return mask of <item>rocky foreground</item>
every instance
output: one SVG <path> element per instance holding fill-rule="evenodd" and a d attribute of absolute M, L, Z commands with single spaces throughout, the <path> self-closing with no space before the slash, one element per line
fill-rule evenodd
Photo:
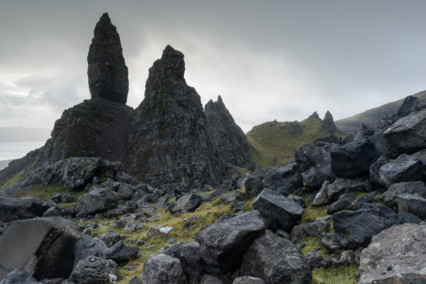
<path fill-rule="evenodd" d="M 0 173 L 0 178 L 8 180 L 8 186 L 0 190 L 0 284 L 13 283 L 205 283 L 401 283 L 426 283 L 426 165 L 426 107 L 409 97 L 392 120 L 374 129 L 364 127 L 342 139 L 332 134 L 300 147 L 294 153 L 295 160 L 280 168 L 243 167 L 249 164 L 248 144 L 220 97 L 216 103 L 210 101 L 203 112 L 197 92 L 185 83 L 183 54 L 168 46 L 150 70 L 145 99 L 135 111 L 125 105 L 128 87 L 127 75 L 118 35 L 107 15 L 103 15 L 96 28 L 88 59 L 91 99 L 66 111 L 56 123 L 51 138 L 43 148 L 16 162 Z M 226 173 L 235 165 L 233 175 L 228 179 Z M 326 131 L 337 131 L 329 122 Z M 103 66 L 108 61 L 114 66 Z"/>

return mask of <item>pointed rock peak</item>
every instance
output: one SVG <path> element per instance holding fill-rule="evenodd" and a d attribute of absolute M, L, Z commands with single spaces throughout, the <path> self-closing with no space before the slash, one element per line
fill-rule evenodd
<path fill-rule="evenodd" d="M 219 102 L 223 104 L 223 101 L 221 96 L 219 94 L 218 97 L 217 102 Z"/>
<path fill-rule="evenodd" d="M 154 76 L 158 78 L 163 78 L 170 77 L 179 79 L 183 79 L 185 70 L 185 66 L 184 57 L 183 53 L 174 49 L 174 48 L 169 45 L 168 44 L 163 51 L 161 59 L 157 60 L 154 65 L 150 70 L 150 76 Z"/>
<path fill-rule="evenodd" d="M 321 129 L 326 131 L 330 133 L 334 133 L 338 131 L 338 130 L 334 122 L 332 114 L 328 111 L 327 111 L 323 120 L 321 127 Z"/>
<path fill-rule="evenodd" d="M 324 121 L 328 120 L 329 121 L 334 121 L 333 118 L 332 114 L 328 111 L 327 111 L 324 118 Z"/>
<path fill-rule="evenodd" d="M 308 119 L 314 118 L 319 119 L 320 119 L 318 113 L 315 111 L 313 114 L 308 117 Z"/>
<path fill-rule="evenodd" d="M 94 36 L 91 43 L 87 59 L 88 63 L 88 69 L 89 87 L 92 98 L 102 98 L 126 104 L 128 91 L 128 70 L 123 56 L 120 38 L 115 26 L 112 23 L 107 13 L 104 13 L 96 25 L 94 32 Z"/>

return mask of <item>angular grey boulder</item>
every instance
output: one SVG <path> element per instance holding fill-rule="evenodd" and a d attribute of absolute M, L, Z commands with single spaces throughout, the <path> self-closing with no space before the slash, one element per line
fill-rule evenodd
<path fill-rule="evenodd" d="M 275 236 L 272 232 L 268 231 L 264 235 L 254 240 L 243 257 L 243 261 L 241 267 L 241 274 L 254 276 L 262 279 L 269 284 L 296 283 L 311 283 L 312 279 L 311 270 L 298 248 L 291 242 L 283 238 Z"/>
<path fill-rule="evenodd" d="M 204 261 L 209 265 L 216 266 L 225 270 L 229 270 L 237 267 L 241 261 L 242 254 L 246 251 L 252 240 L 258 237 L 264 233 L 267 226 L 267 222 L 262 217 L 258 211 L 253 211 L 216 223 L 202 229 L 197 239 L 200 245 L 200 253 Z"/>
<path fill-rule="evenodd" d="M 384 204 L 389 207 L 392 208 L 397 209 L 396 198 L 398 195 L 403 194 L 413 194 L 423 198 L 426 198 L 426 193 L 425 184 L 421 181 L 414 181 L 412 182 L 405 182 L 395 183 L 390 186 L 386 192 L 384 192 L 382 196 L 384 200 Z"/>
<path fill-rule="evenodd" d="M 123 243 L 124 242 L 120 240 L 114 245 L 109 249 L 107 250 L 106 255 L 106 259 L 110 259 L 119 264 L 122 264 L 127 262 L 132 259 L 135 259 L 137 256 L 139 251 L 138 247 L 128 246 Z"/>
<path fill-rule="evenodd" d="M 95 256 L 101 258 L 106 259 L 106 253 L 108 249 L 107 245 L 101 240 L 88 235 L 83 235 L 83 237 L 78 241 L 77 242 L 75 246 L 74 257 L 74 263 L 73 267 L 75 267 L 79 261 L 88 257 L 89 256 Z"/>
<path fill-rule="evenodd" d="M 15 221 L 8 223 L 0 235 L 0 279 L 3 279 L 8 273 L 14 269 L 26 269 L 35 279 L 56 278 L 68 279 L 73 267 L 74 251 L 75 244 L 80 238 L 80 234 L 78 230 L 77 224 L 70 220 L 58 217 L 51 218 L 39 218 Z"/>
<path fill-rule="evenodd" d="M 343 194 L 353 192 L 361 192 L 365 191 L 365 180 L 361 178 L 353 179 L 348 179 L 338 178 L 332 184 L 328 185 L 327 190 L 327 195 L 329 199 L 330 203 L 335 201 Z"/>
<path fill-rule="evenodd" d="M 380 181 L 381 184 L 386 187 L 389 188 L 391 184 L 400 182 L 409 181 L 416 181 L 423 180 L 423 163 L 418 159 L 411 157 L 406 154 L 401 154 L 397 159 L 382 166 L 379 171 Z"/>
<path fill-rule="evenodd" d="M 410 283 L 417 284 L 426 283 L 426 222 L 419 224 L 405 224 L 393 227 L 383 231 L 373 237 L 372 241 L 368 247 L 362 251 L 360 259 L 359 280 L 359 284 L 380 283 Z"/>
<path fill-rule="evenodd" d="M 304 239 L 310 236 L 312 237 L 316 237 L 322 235 L 322 233 L 325 233 L 329 231 L 330 227 L 329 216 L 327 220 L 327 218 L 322 218 L 318 219 L 313 222 L 309 222 L 298 225 L 294 227 L 291 231 L 290 235 L 290 239 L 293 243 L 297 244 L 298 243 Z"/>
<path fill-rule="evenodd" d="M 87 284 L 115 283 L 117 279 L 116 272 L 118 266 L 115 262 L 111 260 L 107 260 L 93 256 L 90 256 L 86 258 L 79 261 L 76 266 L 73 270 L 69 278 L 76 283 Z"/>
<path fill-rule="evenodd" d="M 88 63 L 88 70 L 89 86 L 92 98 L 102 98 L 111 100 L 125 104 L 127 100 L 128 88 L 128 70 L 123 56 L 120 38 L 107 13 L 104 13 L 96 25 L 94 32 L 94 37 L 91 43 L 87 59 Z"/>
<path fill-rule="evenodd" d="M 22 219 L 30 219 L 42 215 L 44 210 L 42 203 L 39 199 L 31 197 L 22 198 L 16 197 L 0 196 L 0 221 L 5 222 L 9 222 Z"/>
<path fill-rule="evenodd" d="M 356 198 L 356 195 L 353 193 L 347 193 L 342 195 L 341 195 L 338 200 L 331 204 L 327 210 L 328 215 L 329 214 L 332 214 L 345 209 L 350 209 L 350 207 L 352 203 Z"/>
<path fill-rule="evenodd" d="M 258 211 L 264 216 L 271 219 L 275 220 L 280 228 L 288 232 L 290 232 L 293 227 L 300 222 L 301 217 L 303 212 L 303 208 L 296 202 L 289 198 L 279 194 L 269 189 L 264 189 L 256 198 L 253 203 L 253 208 Z"/>
<path fill-rule="evenodd" d="M 398 213 L 407 212 L 412 214 L 418 217 L 422 220 L 426 220 L 426 199 L 413 194 L 405 193 L 406 194 L 401 194 L 397 196 L 395 200 L 397 204 L 398 208 Z"/>
<path fill-rule="evenodd" d="M 85 194 L 78 199 L 76 207 L 77 215 L 79 217 L 85 217 L 85 216 L 101 212 L 104 212 L 108 210 L 116 208 L 118 196 L 115 192 L 108 188 L 102 188 L 94 187 L 89 193 Z"/>
<path fill-rule="evenodd" d="M 180 212 L 191 212 L 195 210 L 200 206 L 203 201 L 201 197 L 201 196 L 192 193 L 183 196 L 178 199 L 175 204 L 170 207 L 169 210 L 172 214 Z"/>
<path fill-rule="evenodd" d="M 268 188 L 280 194 L 285 195 L 292 193 L 297 189 L 303 187 L 303 180 L 301 175 L 297 167 L 297 165 L 294 161 L 283 167 L 277 168 L 268 168 L 264 176 L 263 183 L 263 188 Z"/>
<path fill-rule="evenodd" d="M 235 279 L 234 280 L 232 284 L 265 284 L 265 282 L 261 279 L 257 277 L 247 276 L 243 276 Z"/>
<path fill-rule="evenodd" d="M 142 277 L 142 284 L 158 284 L 181 283 L 187 283 L 186 277 L 184 273 L 179 259 L 163 254 L 158 254 L 156 255 L 150 255 L 147 260 L 143 268 Z"/>
<path fill-rule="evenodd" d="M 422 149 L 426 148 L 426 107 L 425 109 L 418 111 L 412 113 L 398 120 L 393 124 L 384 132 L 384 136 L 388 143 L 397 149 L 401 153 L 408 153 L 410 154 Z"/>
<path fill-rule="evenodd" d="M 335 144 L 326 145 L 322 147 L 318 147 L 313 143 L 309 144 L 306 144 L 296 149 L 294 154 L 298 169 L 302 176 L 307 186 L 313 188 L 320 188 L 325 180 L 333 181 L 336 177 L 332 171 L 330 152 L 333 150 L 337 150 L 339 146 Z"/>
<path fill-rule="evenodd" d="M 43 282 L 39 282 L 25 271 L 24 270 L 20 270 L 14 269 L 16 270 L 11 271 L 4 279 L 0 281 L 0 284 L 40 284 Z"/>
<path fill-rule="evenodd" d="M 178 258 L 180 261 L 184 272 L 187 278 L 189 284 L 193 284 L 198 283 L 202 277 L 204 270 L 205 263 L 202 260 L 201 255 L 199 250 L 199 246 L 200 246 L 198 242 L 191 242 L 189 243 L 179 244 L 167 250 L 165 254 Z"/>
<path fill-rule="evenodd" d="M 338 149 L 330 152 L 331 160 L 331 165 L 333 173 L 338 177 L 351 179 L 360 177 L 368 174 L 370 166 L 373 163 L 381 156 L 379 152 L 371 141 L 366 139 L 350 142 L 342 146 Z"/>
<path fill-rule="evenodd" d="M 264 187 L 263 185 L 262 178 L 258 176 L 249 175 L 247 178 L 244 182 L 244 187 L 246 191 L 246 199 L 249 199 L 256 196 L 262 191 Z"/>

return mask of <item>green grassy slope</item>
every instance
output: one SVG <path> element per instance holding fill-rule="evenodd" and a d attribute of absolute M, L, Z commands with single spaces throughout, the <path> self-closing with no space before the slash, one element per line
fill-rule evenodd
<path fill-rule="evenodd" d="M 343 132 L 347 133 L 361 126 L 361 124 L 372 125 L 376 124 L 383 116 L 390 116 L 396 113 L 401 105 L 405 99 L 400 99 L 400 100 L 385 104 L 379 107 L 368 110 L 350 117 L 335 121 L 336 126 Z M 425 91 L 412 95 L 418 97 L 420 101 L 426 100 L 426 91 Z"/>
<path fill-rule="evenodd" d="M 313 140 L 323 136 L 329 135 L 330 133 L 319 129 L 321 125 L 322 120 L 317 118 L 309 118 L 300 122 L 303 130 L 302 134 L 292 134 L 290 131 L 290 127 L 284 122 L 267 122 L 254 127 L 251 131 L 246 134 L 248 141 L 251 146 L 252 156 L 253 161 L 257 164 L 264 167 L 275 166 L 282 166 L 288 163 L 294 156 L 295 149 L 304 144 L 313 142 Z"/>

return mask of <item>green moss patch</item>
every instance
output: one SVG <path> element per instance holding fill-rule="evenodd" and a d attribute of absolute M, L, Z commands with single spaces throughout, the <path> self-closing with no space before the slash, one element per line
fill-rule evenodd
<path fill-rule="evenodd" d="M 354 265 L 349 266 L 340 266 L 336 267 L 324 268 L 314 269 L 312 272 L 313 279 L 312 283 L 315 284 L 327 283 L 328 284 L 356 284 L 357 282 L 355 276 L 358 270 L 358 266 Z"/>

